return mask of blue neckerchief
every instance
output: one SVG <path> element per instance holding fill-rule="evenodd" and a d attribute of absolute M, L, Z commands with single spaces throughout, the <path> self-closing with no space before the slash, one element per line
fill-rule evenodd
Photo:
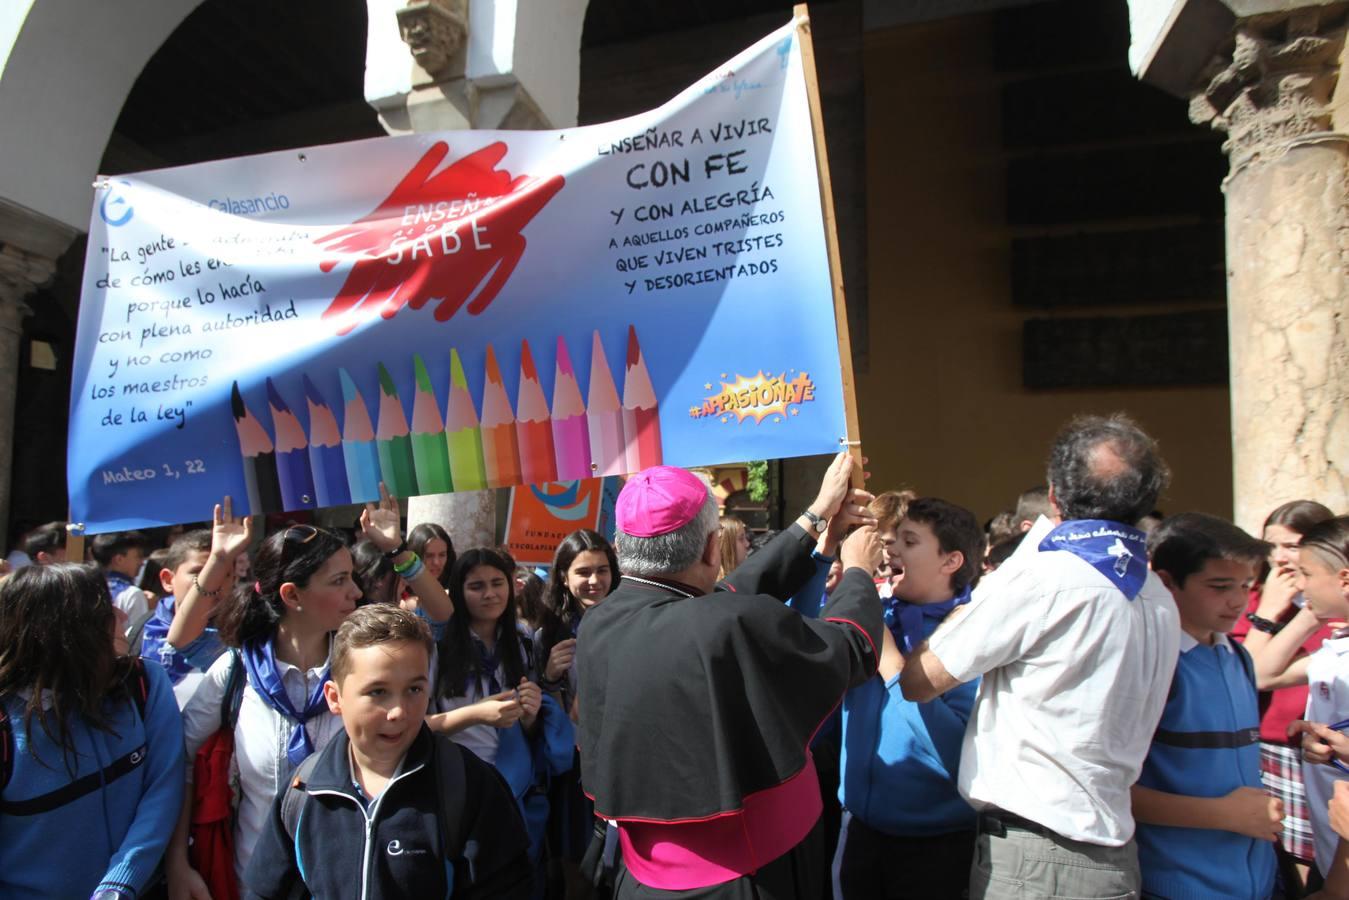
<path fill-rule="evenodd" d="M 272 640 L 254 640 L 242 646 L 242 658 L 249 683 L 264 702 L 295 725 L 287 746 L 287 758 L 292 765 L 297 765 L 315 750 L 304 726 L 307 720 L 329 710 L 322 690 L 329 674 L 326 666 L 307 702 L 303 712 L 297 713 L 286 691 L 275 658 Z"/>
<path fill-rule="evenodd" d="M 1121 591 L 1129 601 L 1134 600 L 1143 587 L 1148 571 L 1145 533 L 1137 528 L 1121 523 L 1104 520 L 1069 520 L 1059 525 L 1044 538 L 1038 548 L 1041 552 L 1061 550 L 1067 551 L 1089 563 Z"/>
<path fill-rule="evenodd" d="M 499 654 L 500 646 L 500 628 L 498 624 L 498 638 L 495 650 L 489 651 L 483 641 L 476 634 L 469 632 L 475 651 L 477 673 L 480 689 L 485 681 L 486 687 L 484 697 L 499 693 L 503 690 L 498 675 L 501 665 Z M 474 673 L 470 673 L 469 677 L 473 677 Z"/>
<path fill-rule="evenodd" d="M 115 601 L 119 595 L 127 589 L 135 586 L 133 582 L 123 574 L 109 570 L 105 572 L 105 577 L 111 597 Z"/>
<path fill-rule="evenodd" d="M 932 604 L 915 604 L 892 596 L 883 601 L 883 614 L 885 623 L 903 653 L 909 654 L 927 639 L 945 617 L 956 607 L 971 600 L 971 589 L 967 586 L 961 593 L 946 601 Z"/>

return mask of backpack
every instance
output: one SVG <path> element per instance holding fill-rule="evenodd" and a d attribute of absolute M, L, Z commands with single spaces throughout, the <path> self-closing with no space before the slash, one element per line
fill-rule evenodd
<path fill-rule="evenodd" d="M 145 747 L 142 746 L 112 763 L 101 772 L 86 776 L 48 794 L 14 804 L 0 803 L 0 811 L 17 815 L 30 815 L 48 811 L 70 802 L 98 788 L 103 784 L 136 768 L 145 759 Z M 14 737 L 6 710 L 0 701 L 0 791 L 4 790 L 12 776 L 16 750 Z M 128 692 L 140 718 L 144 722 L 149 687 L 143 659 L 132 657 L 132 666 L 126 677 Z"/>
<path fill-rule="evenodd" d="M 234 867 L 234 800 L 229 778 L 234 749 L 234 735 L 245 682 L 245 675 L 239 652 L 232 649 L 226 688 L 221 701 L 220 728 L 203 743 L 193 759 L 192 810 L 189 851 L 190 862 L 207 885 L 213 897 L 237 897 L 239 893 Z"/>
<path fill-rule="evenodd" d="M 461 829 L 466 788 L 466 776 L 462 750 L 459 745 L 445 738 L 433 737 L 433 772 L 436 783 L 437 807 L 442 845 L 442 855 L 447 861 L 462 842 Z M 281 814 L 286 831 L 293 844 L 296 840 L 298 825 L 303 807 L 309 796 L 305 788 L 322 752 L 318 751 L 306 758 L 297 769 L 282 799 Z"/>

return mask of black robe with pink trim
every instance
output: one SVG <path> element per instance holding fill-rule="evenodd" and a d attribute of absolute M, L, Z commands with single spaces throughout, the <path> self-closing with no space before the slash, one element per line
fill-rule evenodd
<path fill-rule="evenodd" d="M 582 620 L 577 650 L 582 781 L 598 815 L 618 821 L 628 871 L 647 887 L 677 890 L 705 888 L 755 873 L 793 848 L 810 832 L 822 808 L 808 742 L 848 689 L 875 673 L 883 625 L 881 605 L 871 577 L 857 569 L 847 570 L 818 619 L 805 618 L 783 604 L 814 574 L 813 540 L 795 524 L 742 564 L 713 594 L 686 599 L 669 590 L 626 579 Z"/>

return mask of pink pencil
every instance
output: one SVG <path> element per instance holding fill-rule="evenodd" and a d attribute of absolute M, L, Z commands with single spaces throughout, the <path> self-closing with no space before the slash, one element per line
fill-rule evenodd
<path fill-rule="evenodd" d="M 595 476 L 621 475 L 627 472 L 623 417 L 623 413 L 614 380 L 605 355 L 598 331 L 594 331 L 592 343 L 592 355 L 587 410 L 588 436 Z"/>
<path fill-rule="evenodd" d="M 564 339 L 559 335 L 557 342 L 556 372 L 552 408 L 552 429 L 556 455 L 558 481 L 593 477 L 586 412 L 573 366 Z"/>
<path fill-rule="evenodd" d="M 557 480 L 556 461 L 549 410 L 527 341 L 522 341 L 521 376 L 518 395 L 516 422 L 522 484 L 540 484 Z"/>

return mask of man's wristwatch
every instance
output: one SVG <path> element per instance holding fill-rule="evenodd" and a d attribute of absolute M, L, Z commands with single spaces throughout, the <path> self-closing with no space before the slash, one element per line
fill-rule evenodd
<path fill-rule="evenodd" d="M 811 527 L 818 533 L 823 533 L 827 524 L 827 520 L 815 514 L 809 508 L 801 514 L 811 523 Z"/>
<path fill-rule="evenodd" d="M 1245 617 L 1250 623 L 1253 629 L 1272 635 L 1276 635 L 1285 627 L 1285 623 L 1279 623 L 1260 616 L 1254 613 L 1247 613 Z"/>

